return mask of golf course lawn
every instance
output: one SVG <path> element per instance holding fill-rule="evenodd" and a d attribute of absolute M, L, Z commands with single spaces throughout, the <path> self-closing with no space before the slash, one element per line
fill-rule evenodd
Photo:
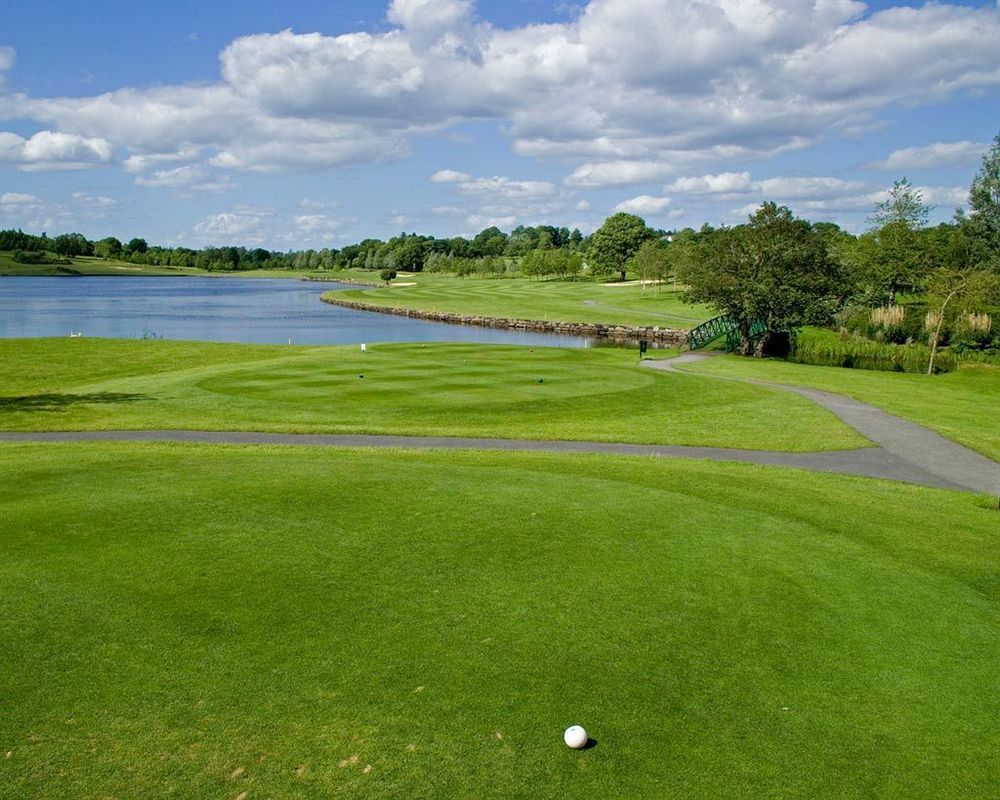
<path fill-rule="evenodd" d="M 775 360 L 760 361 L 728 356 L 682 366 L 686 373 L 750 378 L 819 389 L 844 394 L 879 407 L 889 412 L 926 426 L 1000 462 L 1000 367 L 986 364 L 964 364 L 958 371 L 933 376 L 805 365 Z"/>
<path fill-rule="evenodd" d="M 989 797 L 1000 779 L 995 756 L 1000 715 L 997 512 L 983 497 L 878 481 L 749 466 L 586 456 L 92 443 L 0 445 L 0 605 L 5 623 L 0 629 L 0 797 L 325 797 L 930 798 Z M 560 737 L 569 724 L 583 724 L 598 744 L 584 752 L 567 750 Z"/>
<path fill-rule="evenodd" d="M 69 264 L 26 264 L 15 261 L 13 251 L 0 251 L 0 276 L 129 276 L 180 276 L 262 278 L 282 278 L 299 279 L 305 277 L 327 277 L 332 273 L 312 270 L 246 270 L 231 272 L 216 271 L 212 272 L 193 267 L 145 265 L 116 260 L 108 260 L 91 256 L 77 256 L 68 258 Z M 51 258 L 63 258 L 51 253 Z"/>
<path fill-rule="evenodd" d="M 161 267 L 132 264 L 128 262 L 84 256 L 68 258 L 69 264 L 24 264 L 14 260 L 12 251 L 0 251 L 0 276 L 34 276 L 83 275 L 126 275 L 130 274 L 141 275 L 195 275 L 202 274 L 202 270 L 176 267 Z M 61 258 L 53 254 L 52 258 Z"/>
<path fill-rule="evenodd" d="M 671 286 L 647 287 L 644 292 L 637 282 L 618 284 L 591 281 L 463 278 L 426 273 L 418 273 L 398 278 L 395 285 L 386 288 L 338 291 L 330 296 L 366 303 L 404 308 L 508 318 L 643 325 L 689 329 L 714 315 L 707 307 L 684 304 Z"/>
<path fill-rule="evenodd" d="M 371 345 L 365 354 L 356 347 L 296 347 L 65 338 L 0 340 L 0 430 L 178 429 L 397 434 L 576 440 L 718 446 L 798 451 L 846 449 L 868 444 L 823 408 L 793 394 L 727 381 L 639 368 L 635 350 L 534 348 L 466 344 L 434 345 L 409 344 Z"/>

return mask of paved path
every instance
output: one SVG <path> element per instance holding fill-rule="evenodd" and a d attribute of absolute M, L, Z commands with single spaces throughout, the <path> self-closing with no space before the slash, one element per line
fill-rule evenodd
<path fill-rule="evenodd" d="M 0 432 L 0 442 L 151 441 L 194 443 L 479 450 L 600 454 L 700 459 L 795 467 L 814 471 L 850 474 L 995 495 L 1000 491 L 1000 465 L 927 429 L 850 398 L 817 390 L 745 379 L 749 382 L 797 393 L 831 410 L 835 415 L 878 446 L 853 450 L 799 453 L 707 447 L 629 444 L 576 441 L 547 441 L 477 438 L 315 434 L 168 430 L 53 432 Z M 674 366 L 703 360 L 708 354 L 687 353 L 673 359 L 641 362 L 645 367 L 687 374 Z"/>
<path fill-rule="evenodd" d="M 707 377 L 751 383 L 796 393 L 828 409 L 846 424 L 878 447 L 841 453 L 849 461 L 849 454 L 874 454 L 887 469 L 881 476 L 899 480 L 964 489 L 989 494 L 1000 494 L 1000 464 L 929 429 L 852 398 L 819 390 L 752 379 L 705 375 L 697 372 L 698 377 Z M 689 352 L 671 359 L 642 361 L 644 367 L 691 375 L 674 367 L 687 363 L 695 363 L 713 357 L 713 353 Z"/>

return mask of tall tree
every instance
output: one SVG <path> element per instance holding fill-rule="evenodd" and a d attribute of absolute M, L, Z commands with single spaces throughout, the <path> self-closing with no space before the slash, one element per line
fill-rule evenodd
<path fill-rule="evenodd" d="M 994 139 L 991 147 L 983 156 L 980 168 L 971 184 L 969 198 L 970 214 L 966 221 L 966 227 L 969 235 L 971 254 L 974 261 L 981 266 L 1000 272 L 1000 133 Z"/>
<path fill-rule="evenodd" d="M 684 296 L 688 301 L 706 303 L 735 319 L 740 334 L 739 353 L 760 357 L 768 353 L 770 343 L 779 332 L 793 333 L 804 324 L 826 320 L 839 303 L 840 281 L 839 267 L 829 258 L 824 238 L 808 222 L 795 218 L 788 208 L 767 201 L 750 217 L 748 223 L 731 228 L 722 228 L 702 236 L 695 258 L 682 263 L 681 277 L 688 286 Z M 764 331 L 755 338 L 751 336 L 751 327 L 758 322 L 763 324 Z"/>
<path fill-rule="evenodd" d="M 643 243 L 655 235 L 641 217 L 623 212 L 619 212 L 607 218 L 602 226 L 594 232 L 590 239 L 588 251 L 588 259 L 595 274 L 608 275 L 619 271 L 621 280 L 625 281 L 627 265 L 636 254 Z"/>
<path fill-rule="evenodd" d="M 872 300 L 894 304 L 899 291 L 916 287 L 923 276 L 924 258 L 923 241 L 918 233 L 926 224 L 931 207 L 925 203 L 921 191 L 904 178 L 895 182 L 886 200 L 878 202 L 869 218 L 870 230 L 859 238 L 853 253 L 857 279 L 866 289 Z"/>

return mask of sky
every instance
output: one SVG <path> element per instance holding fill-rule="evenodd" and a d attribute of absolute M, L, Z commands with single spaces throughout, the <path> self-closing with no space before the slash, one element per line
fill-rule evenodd
<path fill-rule="evenodd" d="M 241 244 L 278 250 L 330 247 L 412 231 L 440 236 L 471 235 L 486 227 L 547 224 L 592 231 L 616 210 L 637 213 L 658 229 L 739 223 L 765 199 L 787 205 L 806 219 L 833 221 L 857 233 L 893 181 L 906 176 L 933 206 L 932 221 L 947 220 L 966 202 L 969 182 L 1000 126 L 1000 10 L 995 2 L 867 4 L 850 0 L 597 0 L 573 2 L 425 0 L 253 3 L 0 1 L 0 228 L 146 239 L 152 244 L 196 246 Z"/>

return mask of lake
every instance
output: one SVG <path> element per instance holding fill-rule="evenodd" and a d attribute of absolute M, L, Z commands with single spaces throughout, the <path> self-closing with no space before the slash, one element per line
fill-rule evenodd
<path fill-rule="evenodd" d="M 441 323 L 349 309 L 320 302 L 322 292 L 355 287 L 342 284 L 310 282 L 289 279 L 186 277 L 129 277 L 0 277 L 0 338 L 68 336 L 73 331 L 90 337 L 186 339 L 225 342 L 313 344 L 347 344 L 363 342 L 471 342 L 573 347 L 588 347 L 591 341 L 583 337 L 493 329 Z"/>

